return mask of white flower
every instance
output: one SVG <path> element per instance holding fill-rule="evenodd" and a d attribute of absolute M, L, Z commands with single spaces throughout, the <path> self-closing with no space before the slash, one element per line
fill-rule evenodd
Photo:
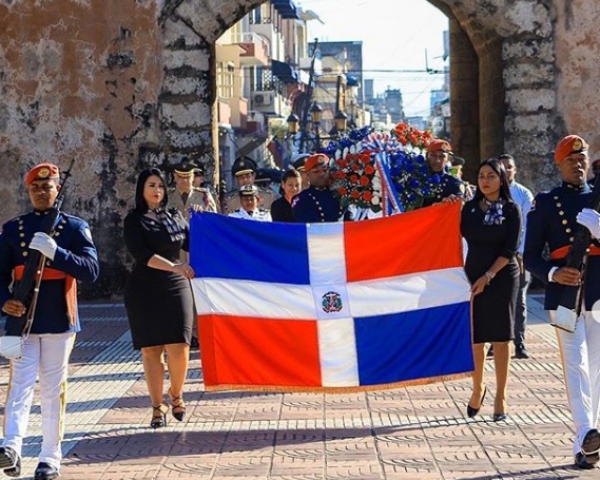
<path fill-rule="evenodd" d="M 380 198 L 377 196 L 373 196 L 371 200 L 371 203 L 374 205 L 379 205 L 380 203 Z"/>

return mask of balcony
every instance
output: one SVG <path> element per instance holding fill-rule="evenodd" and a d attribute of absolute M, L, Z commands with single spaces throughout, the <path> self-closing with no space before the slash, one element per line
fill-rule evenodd
<path fill-rule="evenodd" d="M 251 32 L 247 32 L 239 35 L 236 39 L 236 43 L 242 50 L 239 57 L 241 66 L 266 66 L 269 64 L 270 54 L 270 46 L 267 40 L 258 34 Z"/>

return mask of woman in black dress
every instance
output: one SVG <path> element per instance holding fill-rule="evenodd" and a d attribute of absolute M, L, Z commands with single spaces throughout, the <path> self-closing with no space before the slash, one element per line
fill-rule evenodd
<path fill-rule="evenodd" d="M 164 374 L 163 351 L 167 352 L 167 364 L 171 385 L 168 391 L 172 406 L 172 414 L 179 422 L 185 417 L 185 405 L 182 397 L 189 359 L 189 349 L 194 321 L 194 307 L 190 281 L 195 274 L 189 265 L 179 262 L 180 248 L 187 249 L 188 235 L 188 225 L 179 212 L 166 210 L 168 199 L 164 177 L 158 169 L 148 169 L 139 174 L 136 189 L 136 206 L 124 219 L 124 237 L 126 246 L 136 261 L 126 284 L 124 299 L 132 335 L 134 349 L 141 350 L 146 381 L 153 407 L 151 427 L 158 428 L 167 425 L 166 414 L 170 407 L 165 403 L 163 390 Z"/>
<path fill-rule="evenodd" d="M 494 422 L 506 419 L 506 390 L 510 360 L 509 342 L 512 338 L 519 282 L 519 268 L 516 257 L 522 222 L 519 209 L 512 199 L 504 166 L 500 161 L 493 159 L 481 163 L 478 170 L 477 190 L 472 200 L 465 203 L 461 218 L 461 232 L 468 245 L 465 271 L 472 285 L 472 310 L 474 370 L 473 377 L 473 392 L 467 407 L 467 415 L 472 418 L 479 412 L 487 391 L 483 381 L 485 358 L 484 348 L 487 341 L 493 343 L 497 388 L 494 406 Z"/>
<path fill-rule="evenodd" d="M 289 169 L 283 175 L 280 189 L 281 197 L 272 203 L 271 208 L 271 217 L 273 221 L 280 222 L 296 222 L 292 213 L 291 202 L 293 197 L 301 191 L 302 187 L 301 188 L 302 181 L 300 172 L 294 169 Z"/>

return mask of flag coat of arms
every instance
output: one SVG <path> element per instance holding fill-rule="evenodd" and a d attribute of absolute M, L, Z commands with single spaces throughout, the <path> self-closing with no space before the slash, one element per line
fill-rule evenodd
<path fill-rule="evenodd" d="M 463 269 L 462 245 L 459 229 L 460 208 L 459 204 L 433 207 L 390 217 L 360 222 L 313 224 L 264 223 L 207 213 L 193 213 L 191 220 L 191 263 L 196 275 L 192 283 L 198 319 L 204 380 L 207 390 L 242 389 L 310 391 L 323 390 L 361 390 L 444 380 L 463 375 L 473 369 L 469 302 L 470 286 Z"/>

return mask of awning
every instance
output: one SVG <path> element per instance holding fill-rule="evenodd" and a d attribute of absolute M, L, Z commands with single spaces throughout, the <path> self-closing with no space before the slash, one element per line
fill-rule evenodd
<path fill-rule="evenodd" d="M 292 0 L 271 0 L 271 2 L 277 11 L 278 11 L 282 18 L 287 19 L 300 19 L 297 8 Z"/>
<path fill-rule="evenodd" d="M 357 87 L 359 86 L 359 82 L 357 78 L 351 75 L 348 75 L 347 73 L 346 78 L 347 84 L 346 82 L 347 87 Z"/>
<path fill-rule="evenodd" d="M 285 83 L 299 83 L 299 72 L 289 64 L 275 60 L 271 60 L 272 73 Z"/>

